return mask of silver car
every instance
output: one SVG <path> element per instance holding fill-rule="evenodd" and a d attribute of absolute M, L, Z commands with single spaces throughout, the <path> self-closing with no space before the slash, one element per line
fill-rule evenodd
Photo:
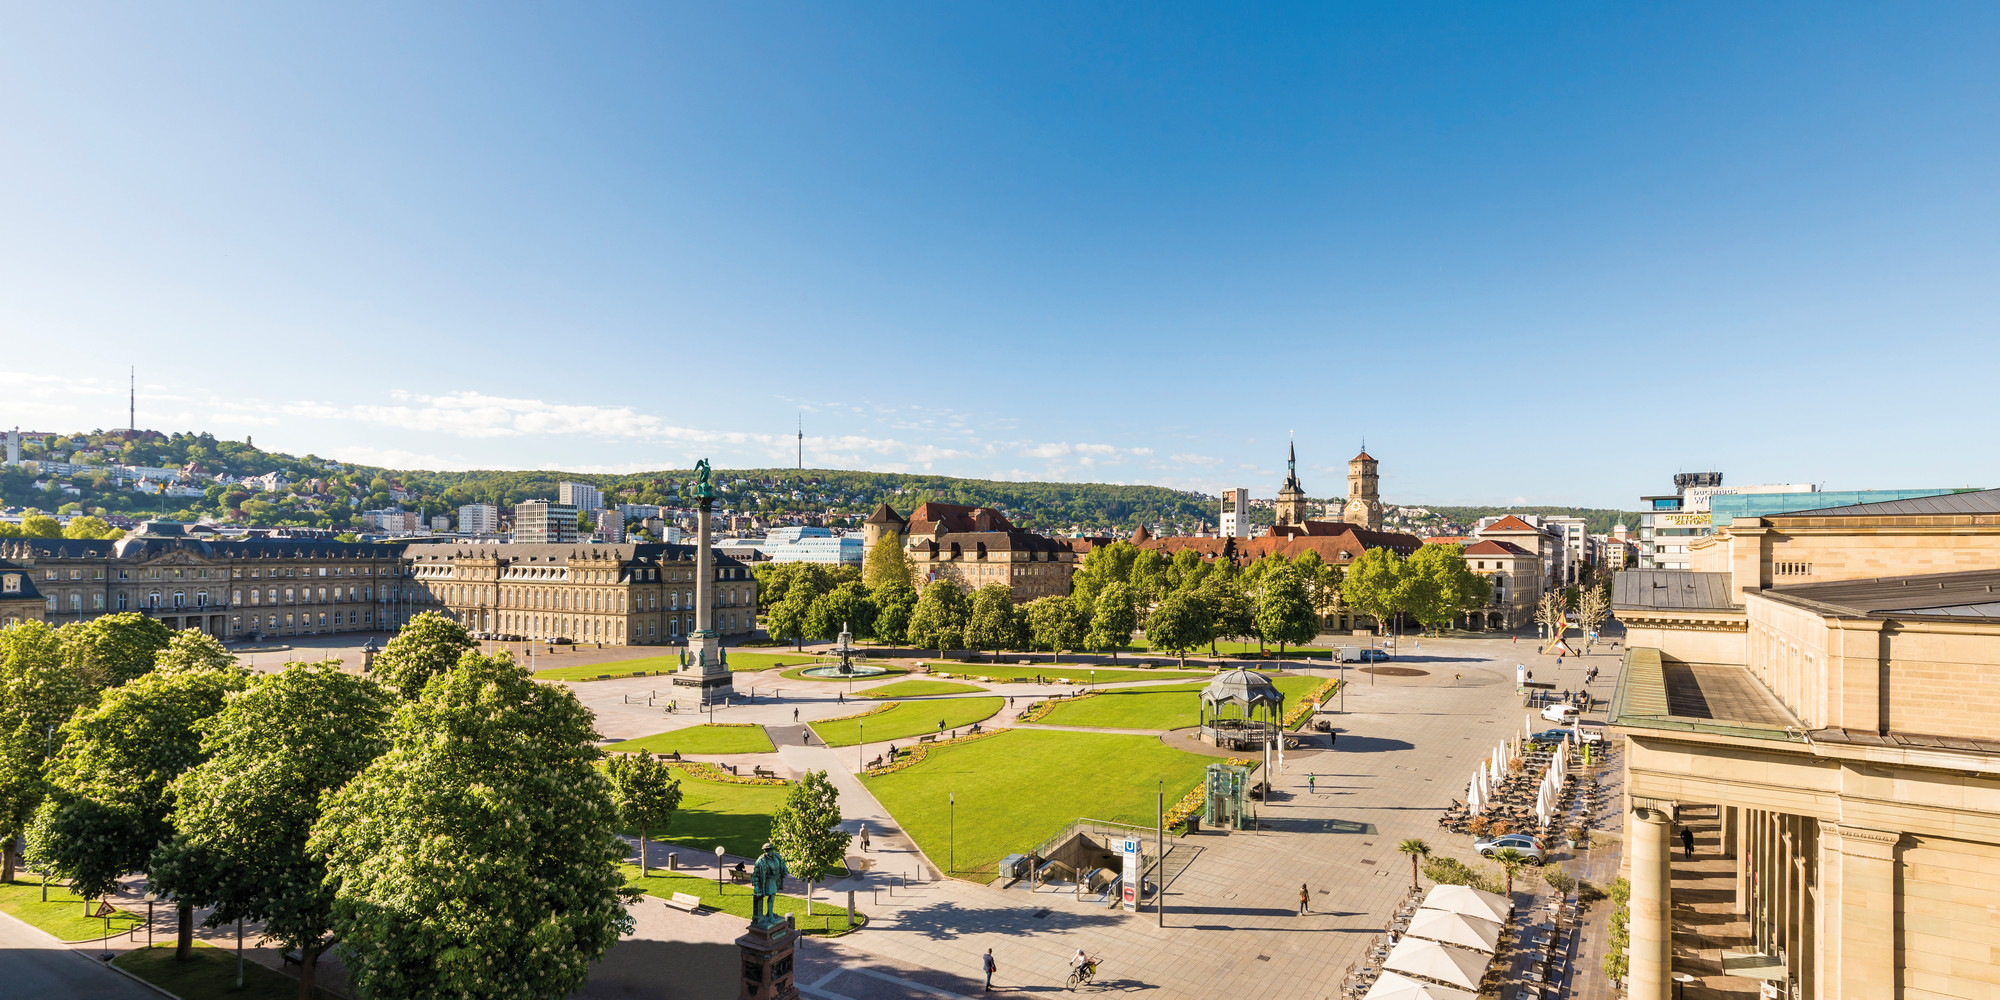
<path fill-rule="evenodd" d="M 1481 856 L 1490 858 L 1500 850 L 1510 848 L 1518 851 L 1529 859 L 1530 864 L 1539 866 L 1544 863 L 1545 858 L 1544 853 L 1533 836 L 1525 834 L 1511 833 L 1475 841 L 1474 848 Z"/>

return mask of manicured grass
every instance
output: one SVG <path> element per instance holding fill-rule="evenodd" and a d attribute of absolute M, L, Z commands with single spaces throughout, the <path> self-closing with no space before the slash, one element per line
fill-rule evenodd
<path fill-rule="evenodd" d="M 173 944 L 169 941 L 149 949 L 141 948 L 120 955 L 112 961 L 119 967 L 186 1000 L 204 1000 L 227 997 L 233 1000 L 292 1000 L 299 995 L 300 985 L 297 980 L 253 962 L 244 962 L 244 987 L 236 988 L 237 958 L 232 951 L 213 947 L 197 940 L 191 958 L 186 961 L 175 960 Z M 332 998 L 336 995 L 316 987 L 315 997 Z"/>
<path fill-rule="evenodd" d="M 92 940 L 106 936 L 106 919 L 87 915 L 97 909 L 97 900 L 86 901 L 70 891 L 66 885 L 51 881 L 48 887 L 48 903 L 41 902 L 42 888 L 39 878 L 22 871 L 17 882 L 0 884 L 0 911 L 22 920 L 64 941 Z M 143 922 L 140 918 L 121 910 L 109 920 L 110 933 L 119 933 Z"/>
<path fill-rule="evenodd" d="M 584 681 L 599 679 L 600 675 L 609 675 L 613 679 L 639 675 L 665 674 L 679 670 L 679 654 L 674 654 L 610 662 L 552 667 L 536 670 L 534 676 L 539 679 L 552 680 Z M 561 657 L 537 656 L 538 662 L 547 662 Z"/>
<path fill-rule="evenodd" d="M 1165 802 L 1170 806 L 1197 784 L 1212 758 L 1174 750 L 1150 736 L 1015 729 L 981 740 L 937 748 L 922 763 L 863 782 L 937 865 L 954 864 L 961 877 L 990 881 L 999 858 L 1034 847 L 1079 817 L 1153 827 L 1160 781 L 1165 783 Z M 955 820 L 947 795 L 956 794 Z"/>
<path fill-rule="evenodd" d="M 1124 669 L 1073 664 L 1020 666 L 950 663 L 939 661 L 931 665 L 934 672 L 971 677 L 989 677 L 999 681 L 1034 681 L 1040 677 L 1052 682 L 1066 679 L 1079 683 L 1121 683 L 1152 680 L 1188 679 L 1211 676 L 1211 672 L 1182 671 L 1170 669 Z"/>
<path fill-rule="evenodd" d="M 813 666 L 837 663 L 837 661 L 825 661 L 821 663 L 808 663 L 784 671 L 781 676 L 787 679 L 811 682 L 823 682 L 846 683 L 850 680 L 844 677 L 804 676 L 802 671 Z M 872 681 L 907 673 L 907 669 L 886 664 L 869 664 L 869 665 L 883 668 L 885 672 L 870 675 L 866 678 L 853 678 L 857 680 L 865 680 Z"/>
<path fill-rule="evenodd" d="M 1059 704 L 1037 722 L 1041 724 L 1054 725 L 1161 730 L 1177 729 L 1197 725 L 1200 717 L 1199 691 L 1206 685 L 1189 684 L 1143 688 L 1112 688 L 1073 702 Z M 1273 683 L 1285 697 L 1288 707 L 1309 694 L 1325 679 L 1302 675 L 1273 678 Z"/>
<path fill-rule="evenodd" d="M 870 742 L 906 739 L 939 732 L 939 721 L 943 720 L 943 730 L 947 732 L 990 717 L 1001 709 L 1005 698 L 997 697 L 953 699 L 899 704 L 889 710 L 858 719 L 811 723 L 814 733 L 828 746 L 851 746 L 859 742 L 864 721 L 866 738 Z"/>
<path fill-rule="evenodd" d="M 720 844 L 730 855 L 755 858 L 769 839 L 772 813 L 784 800 L 789 790 L 787 786 L 737 784 L 709 781 L 680 772 L 680 786 L 684 796 L 669 829 L 648 831 L 650 840 L 679 845 L 712 856 L 713 849 Z"/>
<path fill-rule="evenodd" d="M 747 921 L 752 914 L 752 889 L 747 885 L 728 883 L 718 886 L 711 868 L 706 876 L 697 871 L 670 872 L 655 868 L 650 876 L 642 878 L 636 865 L 624 865 L 625 883 L 661 900 L 669 899 L 676 892 L 699 896 L 704 907 L 733 915 Z M 814 916 L 806 917 L 806 901 L 801 897 L 780 894 L 776 899 L 775 910 L 782 915 L 793 915 L 801 933 L 839 937 L 853 929 L 847 922 L 844 894 L 822 892 L 814 898 Z M 857 906 L 858 925 L 865 925 L 866 917 Z"/>
<path fill-rule="evenodd" d="M 612 744 L 603 748 L 610 751 L 635 753 L 645 749 L 656 754 L 676 752 L 683 754 L 730 754 L 772 752 L 775 748 L 762 726 L 724 726 L 703 724 Z"/>
<path fill-rule="evenodd" d="M 980 692 L 986 689 L 970 684 L 963 684 L 950 681 L 922 680 L 913 679 L 889 684 L 856 694 L 859 698 L 880 699 L 912 698 L 936 695 Z"/>

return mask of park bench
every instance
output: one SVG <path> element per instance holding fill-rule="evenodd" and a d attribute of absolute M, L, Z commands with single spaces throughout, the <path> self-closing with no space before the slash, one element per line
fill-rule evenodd
<path fill-rule="evenodd" d="M 753 771 L 754 776 L 760 778 L 776 778 L 777 776 L 774 771 L 761 767 L 756 767 Z"/>
<path fill-rule="evenodd" d="M 938 738 L 938 734 L 926 734 L 919 737 L 919 742 L 935 742 Z"/>
<path fill-rule="evenodd" d="M 731 775 L 739 775 L 738 765 L 731 763 L 719 763 L 715 766 L 728 771 Z"/>
<path fill-rule="evenodd" d="M 868 764 L 868 769 L 874 769 L 882 767 L 884 763 L 884 758 L 879 755 Z"/>
<path fill-rule="evenodd" d="M 288 966 L 297 965 L 303 967 L 303 957 L 297 949 L 293 949 L 282 952 L 281 961 L 282 966 Z"/>
<path fill-rule="evenodd" d="M 968 735 L 981 732 L 981 724 L 974 722 L 968 730 Z"/>
<path fill-rule="evenodd" d="M 663 755 L 663 759 L 675 761 L 679 761 L 683 759 L 677 751 L 671 751 Z"/>
<path fill-rule="evenodd" d="M 701 899 L 697 896 L 685 893 L 676 892 L 666 901 L 666 905 L 691 913 L 698 912 L 702 907 Z"/>

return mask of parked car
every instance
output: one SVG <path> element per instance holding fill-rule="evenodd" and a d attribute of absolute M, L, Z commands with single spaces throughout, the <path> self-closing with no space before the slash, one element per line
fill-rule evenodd
<path fill-rule="evenodd" d="M 1474 845 L 1476 851 L 1483 857 L 1491 857 L 1502 849 L 1512 848 L 1527 856 L 1531 865 L 1542 865 L 1546 857 L 1535 837 L 1527 834 L 1511 833 L 1505 835 L 1477 840 Z"/>
<path fill-rule="evenodd" d="M 1358 651 L 1357 658 L 1358 662 L 1386 662 L 1392 658 L 1387 651 L 1376 648 L 1367 648 Z"/>
<path fill-rule="evenodd" d="M 1589 727 L 1578 725 L 1572 727 L 1578 740 L 1585 744 L 1596 745 L 1604 743 L 1604 733 L 1601 727 Z"/>
<path fill-rule="evenodd" d="M 1580 714 L 1579 709 L 1573 705 L 1563 704 L 1551 704 L 1542 709 L 1541 715 L 1543 719 L 1567 725 L 1571 725 L 1576 722 Z"/>
<path fill-rule="evenodd" d="M 1560 744 L 1565 737 L 1574 735 L 1569 728 L 1555 728 L 1536 733 L 1529 738 L 1531 742 L 1541 744 Z"/>

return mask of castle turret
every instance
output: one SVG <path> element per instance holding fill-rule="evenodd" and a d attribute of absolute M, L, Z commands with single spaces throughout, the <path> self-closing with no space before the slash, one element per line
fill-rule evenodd
<path fill-rule="evenodd" d="M 895 512 L 885 501 L 862 524 L 862 535 L 864 552 L 871 551 L 880 539 L 892 535 L 900 540 L 906 535 L 908 528 L 908 520 Z"/>

